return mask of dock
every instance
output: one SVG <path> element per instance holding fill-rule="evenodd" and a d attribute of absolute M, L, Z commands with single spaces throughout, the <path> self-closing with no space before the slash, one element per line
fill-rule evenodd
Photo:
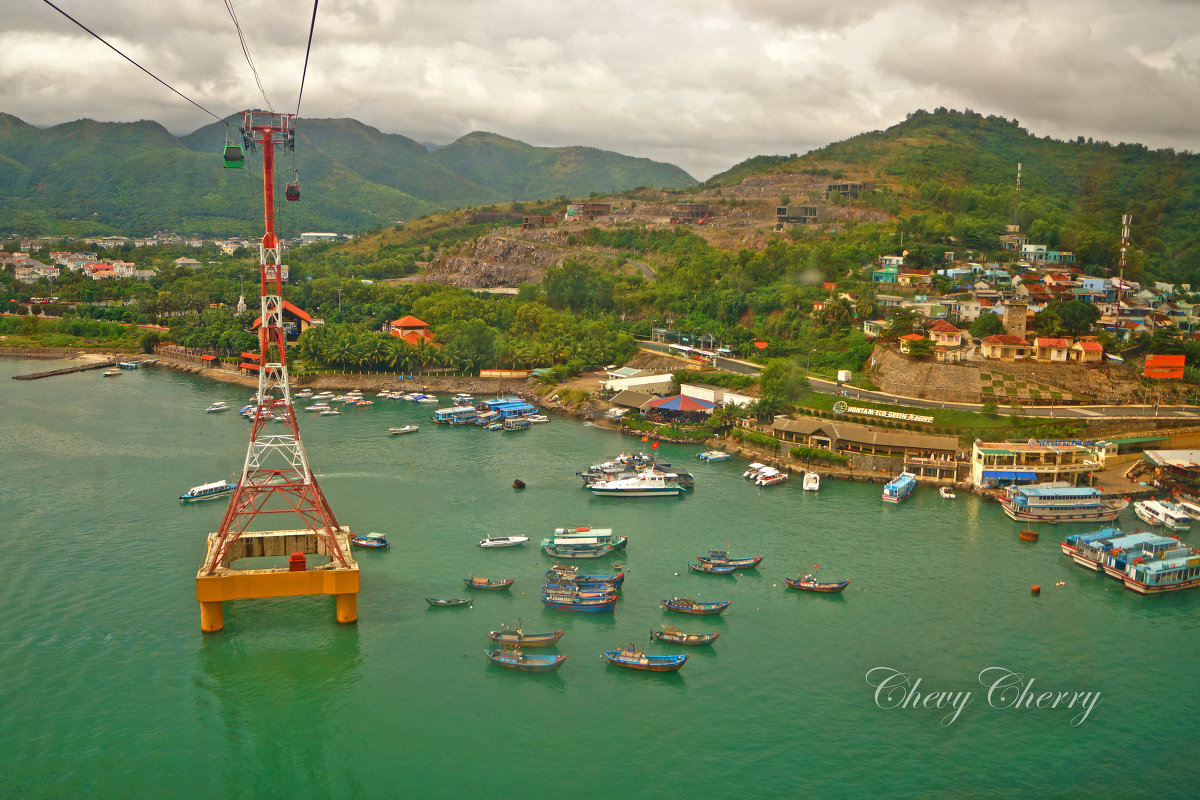
<path fill-rule="evenodd" d="M 53 370 L 13 376 L 11 377 L 15 380 L 34 380 L 53 376 L 73 373 L 97 369 L 104 369 L 116 367 L 120 363 L 116 360 L 99 362 L 77 365 Z"/>

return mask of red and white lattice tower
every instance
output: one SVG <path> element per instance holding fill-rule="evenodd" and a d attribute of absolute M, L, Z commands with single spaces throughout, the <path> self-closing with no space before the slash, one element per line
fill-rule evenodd
<path fill-rule="evenodd" d="M 332 564 L 347 567 L 355 564 L 334 535 L 340 528 L 312 472 L 302 444 L 294 410 L 288 373 L 283 314 L 281 249 L 274 228 L 275 191 L 274 158 L 276 146 L 291 149 L 294 143 L 293 115 L 257 110 L 244 112 L 244 136 L 251 149 L 261 149 L 263 160 L 265 231 L 260 247 L 260 290 L 261 324 L 259 330 L 258 387 L 248 449 L 239 481 L 207 557 L 204 570 L 211 574 L 228 561 L 232 547 L 258 515 L 287 514 L 300 517 L 304 527 L 322 541 Z M 278 427 L 278 419 L 283 421 L 282 433 Z"/>

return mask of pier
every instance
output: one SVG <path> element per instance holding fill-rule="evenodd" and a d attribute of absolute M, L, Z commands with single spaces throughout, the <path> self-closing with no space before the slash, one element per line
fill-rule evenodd
<path fill-rule="evenodd" d="M 73 373 L 97 369 L 103 369 L 116 367 L 120 363 L 116 360 L 98 362 L 78 365 L 52 370 L 22 375 L 12 376 L 13 380 L 34 380 L 53 376 Z"/>

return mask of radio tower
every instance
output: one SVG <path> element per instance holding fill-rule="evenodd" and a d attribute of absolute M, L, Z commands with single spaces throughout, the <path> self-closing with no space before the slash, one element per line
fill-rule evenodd
<path fill-rule="evenodd" d="M 1017 170 L 1015 193 L 1014 220 L 1013 224 L 1016 232 L 1019 232 L 1019 209 L 1021 182 L 1022 163 L 1018 161 Z"/>
<path fill-rule="evenodd" d="M 312 472 L 300 438 L 288 376 L 283 314 L 281 249 L 274 228 L 275 191 L 274 158 L 276 146 L 290 151 L 294 145 L 293 115 L 257 110 L 243 112 L 243 139 L 250 151 L 262 151 L 265 219 L 265 232 L 260 247 L 260 292 L 261 324 L 259 330 L 258 387 L 248 449 L 240 478 L 218 531 L 209 535 L 204 563 L 197 575 L 197 597 L 200 602 L 202 630 L 213 631 L 223 628 L 223 600 L 323 594 L 336 596 L 337 618 L 341 623 L 357 620 L 358 567 L 350 552 L 347 529 L 339 526 Z M 288 569 L 234 570 L 230 564 L 240 557 L 289 556 Z M 292 515 L 301 525 L 287 530 L 250 531 L 249 526 L 260 515 Z M 305 555 L 327 556 L 329 561 L 308 570 Z M 267 423 L 283 422 L 283 433 L 266 432 Z"/>
<path fill-rule="evenodd" d="M 1119 275 L 1123 287 L 1124 281 L 1124 272 L 1126 264 L 1126 255 L 1132 218 L 1132 214 L 1124 214 L 1122 217 L 1122 233 L 1119 266 Z"/>

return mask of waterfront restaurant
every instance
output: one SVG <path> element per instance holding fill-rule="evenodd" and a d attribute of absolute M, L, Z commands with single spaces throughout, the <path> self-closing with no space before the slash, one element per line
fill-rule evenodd
<path fill-rule="evenodd" d="M 971 480 L 975 486 L 993 488 L 1007 485 L 1062 481 L 1075 485 L 1091 485 L 1094 472 L 1102 469 L 1102 464 L 1097 460 L 1090 443 L 1055 441 L 1031 441 L 1027 443 L 1000 442 L 996 443 L 975 442 L 972 449 L 971 468 Z"/>
<path fill-rule="evenodd" d="M 903 459 L 903 468 L 919 476 L 943 480 L 954 480 L 959 463 L 957 459 L 958 446 L 957 437 L 884 429 L 874 426 L 816 418 L 793 419 L 783 415 L 775 416 L 772 433 L 781 441 L 829 450 L 847 455 L 876 456 Z"/>

